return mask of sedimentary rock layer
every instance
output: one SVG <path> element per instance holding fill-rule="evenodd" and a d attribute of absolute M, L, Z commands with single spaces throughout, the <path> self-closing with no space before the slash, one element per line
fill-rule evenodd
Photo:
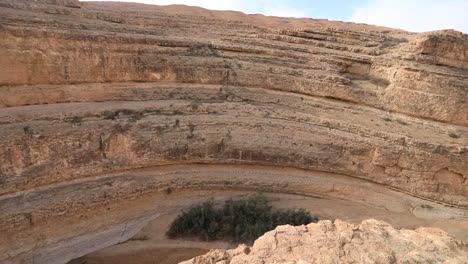
<path fill-rule="evenodd" d="M 0 134 L 2 145 L 0 158 L 3 171 L 1 194 L 8 194 L 66 181 L 115 171 L 178 163 L 205 163 L 264 164 L 336 172 L 380 183 L 412 194 L 463 207 L 468 205 L 466 197 L 467 189 L 465 176 L 468 170 L 466 147 L 458 143 L 461 139 L 453 139 L 448 136 L 452 131 L 463 138 L 468 136 L 464 127 L 443 124 L 387 113 L 383 111 L 361 106 L 257 88 L 244 88 L 225 86 L 192 85 L 124 84 L 113 84 L 102 93 L 111 93 L 112 87 L 124 91 L 117 96 L 124 97 L 129 93 L 139 96 L 145 101 L 128 101 L 55 104 L 6 108 L 0 109 L 0 120 L 3 129 Z M 88 89 L 83 85 L 75 85 L 79 90 Z M 90 88 L 90 92 L 96 97 L 98 92 Z"/>
<path fill-rule="evenodd" d="M 116 238 L 119 228 L 136 219 L 154 217 L 148 211 L 158 214 L 172 210 L 169 205 L 163 209 L 131 210 L 146 197 L 157 203 L 162 201 L 167 189 L 218 189 L 259 190 L 310 195 L 329 195 L 363 201 L 361 192 L 373 196 L 372 188 L 382 188 L 457 208 L 459 217 L 465 217 L 468 204 L 468 35 L 449 30 L 417 34 L 375 26 L 310 19 L 277 18 L 231 12 L 221 12 L 183 6 L 162 7 L 123 3 L 80 3 L 76 1 L 44 0 L 38 1 L 0 0 L 0 200 L 0 232 L 7 234 L 0 239 L 0 261 L 52 263 L 46 252 L 62 255 L 58 263 L 121 240 L 132 233 Z M 304 169 L 310 173 L 296 179 L 288 172 L 280 175 L 289 181 L 276 181 L 249 169 L 240 180 L 233 180 L 234 174 L 220 180 L 215 173 L 193 178 L 190 171 L 178 177 L 161 177 L 163 166 L 176 164 L 202 166 L 270 166 L 267 175 L 280 168 Z M 316 171 L 335 173 L 359 182 L 339 189 L 332 179 L 313 181 Z M 97 238 L 106 227 L 116 228 L 109 242 Z M 69 226 L 53 231 L 50 224 L 67 222 Z M 107 207 L 122 210 L 105 219 Z M 82 244 L 84 237 L 93 237 L 95 244 Z M 145 168 L 152 171 L 143 178 L 138 171 Z M 336 189 L 347 190 L 346 195 L 337 194 Z M 182 200 L 172 205 L 177 208 L 184 204 Z M 360 189 L 361 184 L 374 187 Z M 307 182 L 302 188 L 299 179 Z"/>

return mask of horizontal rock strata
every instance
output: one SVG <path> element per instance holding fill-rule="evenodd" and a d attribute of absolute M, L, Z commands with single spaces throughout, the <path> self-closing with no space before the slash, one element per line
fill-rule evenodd
<path fill-rule="evenodd" d="M 375 189 L 382 193 L 391 192 L 392 211 L 421 203 L 414 197 L 438 204 L 451 211 L 451 217 L 465 217 L 468 204 L 468 35 L 449 30 L 417 34 L 382 27 L 322 20 L 266 17 L 235 12 L 221 12 L 183 6 L 152 6 L 124 3 L 81 2 L 70 0 L 0 0 L 0 153 L 0 232 L 8 235 L 0 237 L 0 262 L 60 263 L 130 237 L 145 220 L 191 203 L 183 199 L 157 209 L 141 205 L 146 198 L 158 204 L 166 201 L 166 190 L 234 190 L 265 191 L 336 197 L 383 206 L 364 196 L 376 197 Z M 169 172 L 174 165 L 202 168 L 213 166 L 244 168 L 266 166 L 267 173 L 247 168 L 238 180 L 233 173 L 220 177 L 216 171 L 199 176 L 189 169 L 182 174 Z M 302 169 L 305 173 L 296 177 L 289 171 L 270 177 L 276 169 Z M 117 236 L 126 223 L 137 223 L 132 232 Z M 332 179 L 336 173 L 354 183 L 346 184 Z M 318 171 L 334 173 L 317 179 Z M 61 222 L 68 223 L 66 227 L 52 229 Z M 98 234 L 113 238 L 106 242 Z M 142 177 L 141 170 L 150 170 Z M 107 207 L 112 213 L 106 218 Z"/>

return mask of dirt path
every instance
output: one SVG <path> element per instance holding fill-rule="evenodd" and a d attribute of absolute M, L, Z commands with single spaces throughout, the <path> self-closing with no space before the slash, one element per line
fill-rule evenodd
<path fill-rule="evenodd" d="M 205 254 L 208 250 L 193 248 L 156 248 L 149 250 L 146 249 L 142 250 L 136 250 L 131 253 L 120 254 L 117 252 L 111 252 L 114 254 L 108 254 L 104 253 L 100 254 L 95 254 L 76 260 L 73 264 L 83 263 L 92 264 L 125 264 L 129 263 L 150 264 L 158 263 L 159 264 L 168 264 L 177 263 L 191 258 L 195 256 Z"/>

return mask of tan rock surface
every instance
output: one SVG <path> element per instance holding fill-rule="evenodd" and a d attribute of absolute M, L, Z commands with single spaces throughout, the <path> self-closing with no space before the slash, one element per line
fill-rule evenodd
<path fill-rule="evenodd" d="M 468 111 L 467 36 L 459 32 L 445 31 L 418 34 L 376 26 L 321 20 L 268 17 L 182 6 L 150 6 L 138 4 L 47 0 L 0 0 L 0 185 L 0 234 L 0 263 L 60 263 L 129 238 L 150 219 L 194 203 L 190 197 L 167 198 L 168 187 L 178 193 L 204 191 L 216 195 L 227 190 L 261 191 L 343 199 L 435 221 L 448 220 L 466 222 L 468 202 Z M 431 204 L 433 211 L 422 208 L 425 203 Z"/>
<path fill-rule="evenodd" d="M 416 230 L 397 230 L 385 222 L 371 219 L 363 221 L 360 225 L 354 225 L 338 220 L 333 222 L 328 220 L 310 224 L 306 226 L 280 226 L 257 239 L 252 247 L 241 245 L 235 249 L 229 250 L 212 250 L 205 255 L 197 257 L 191 260 L 182 262 L 179 264 L 238 264 L 247 263 L 256 264 L 267 263 L 290 264 L 341 263 L 380 263 L 384 264 L 395 263 L 468 263 L 468 250 L 462 243 L 452 238 L 440 229 L 432 228 L 420 228 Z"/>

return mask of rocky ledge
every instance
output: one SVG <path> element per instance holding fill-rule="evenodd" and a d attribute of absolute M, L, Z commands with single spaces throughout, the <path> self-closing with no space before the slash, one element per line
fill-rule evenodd
<path fill-rule="evenodd" d="M 205 255 L 179 263 L 183 264 L 241 264 L 245 263 L 256 264 L 272 263 L 285 264 L 341 263 L 380 263 L 384 264 L 397 263 L 445 263 L 455 264 L 468 263 L 468 248 L 462 243 L 447 235 L 444 231 L 434 228 L 420 228 L 416 230 L 396 229 L 385 222 L 371 219 L 363 221 L 358 225 L 351 224 L 338 220 L 333 221 L 326 220 L 304 226 L 280 226 L 257 239 L 252 247 L 241 245 L 231 250 L 212 250 Z"/>
<path fill-rule="evenodd" d="M 224 194 L 227 190 L 254 191 L 343 199 L 379 208 L 429 221 L 458 220 L 467 222 L 468 208 L 468 35 L 450 30 L 416 33 L 376 26 L 323 20 L 269 17 L 183 6 L 154 6 L 130 3 L 84 2 L 73 0 L 0 0 L 0 175 L 0 263 L 61 263 L 130 238 L 149 219 L 191 205 L 194 194 L 206 194 L 201 199 Z"/>

